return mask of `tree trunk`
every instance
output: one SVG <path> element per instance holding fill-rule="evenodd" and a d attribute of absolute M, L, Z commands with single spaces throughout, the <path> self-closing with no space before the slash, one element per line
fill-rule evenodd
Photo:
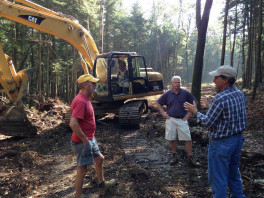
<path fill-rule="evenodd" d="M 50 61 L 49 59 L 50 55 L 50 46 L 48 42 L 47 44 L 47 51 L 46 66 L 46 84 L 45 82 L 46 90 L 46 96 L 49 97 L 50 95 L 50 63 L 49 65 Z"/>
<path fill-rule="evenodd" d="M 225 11 L 224 23 L 223 38 L 222 48 L 221 61 L 220 65 L 224 65 L 225 60 L 225 56 L 226 42 L 226 38 L 227 26 L 227 22 L 229 7 L 229 0 L 226 0 Z"/>
<path fill-rule="evenodd" d="M 104 36 L 104 12 L 105 0 L 101 0 L 100 3 L 100 39 L 101 47 L 100 47 L 101 49 L 100 50 L 102 54 L 104 51 L 104 47 L 103 49 L 104 43 L 104 38 L 103 40 Z"/>
<path fill-rule="evenodd" d="M 250 11 L 247 27 L 248 25 L 248 53 L 247 57 L 246 72 L 246 87 L 250 89 L 251 88 L 252 74 L 252 31 L 253 33 L 252 28 L 252 5 L 250 5 Z"/>
<path fill-rule="evenodd" d="M 17 43 L 18 26 L 17 24 L 18 23 L 14 23 L 13 26 L 14 30 L 13 28 L 12 34 L 13 32 L 12 48 L 12 60 L 14 65 L 17 66 L 18 60 L 17 62 L 18 56 L 18 52 L 16 43 Z"/>
<path fill-rule="evenodd" d="M 191 18 L 192 17 L 188 16 L 188 23 L 186 31 L 184 28 L 183 30 L 185 33 L 185 39 L 186 37 L 185 42 L 186 42 L 185 47 L 185 56 L 186 72 L 186 82 L 188 83 L 190 82 L 189 75 L 189 56 L 188 51 L 189 51 L 188 47 L 189 49 L 188 42 L 189 44 L 190 30 L 191 22 Z"/>
<path fill-rule="evenodd" d="M 257 0 L 259 1 L 258 14 L 258 32 L 256 46 L 256 52 L 257 56 L 255 70 L 255 81 L 253 90 L 252 99 L 253 100 L 254 100 L 256 96 L 256 92 L 260 79 L 259 79 L 261 72 L 261 45 L 262 27 L 262 0 Z"/>
<path fill-rule="evenodd" d="M 201 82 L 203 67 L 203 60 L 205 45 L 206 39 L 206 35 L 208 24 L 210 12 L 213 1 L 214 0 L 206 0 L 205 6 L 202 18 L 201 17 L 201 0 L 197 0 L 196 3 L 196 24 L 198 31 L 198 38 L 196 51 L 194 67 L 192 85 L 192 93 L 194 96 L 199 102 L 201 95 Z"/>
<path fill-rule="evenodd" d="M 56 75 L 54 71 L 52 71 L 51 74 L 52 78 L 51 79 L 51 95 L 54 99 L 56 96 Z M 52 61 L 53 64 L 56 63 L 57 59 L 57 47 L 56 40 L 54 36 L 52 36 Z"/>
<path fill-rule="evenodd" d="M 41 62 L 42 58 L 41 54 L 42 50 L 41 32 L 39 30 L 39 34 L 38 49 L 38 94 L 39 98 L 38 101 L 40 102 L 42 99 L 42 66 Z"/>
<path fill-rule="evenodd" d="M 233 43 L 231 52 L 231 56 L 230 65 L 233 66 L 234 66 L 233 59 L 234 61 L 234 53 L 235 47 L 236 37 L 237 31 L 236 33 L 237 27 L 237 21 L 238 23 L 237 14 L 237 10 L 238 0 L 236 0 L 236 5 L 235 14 L 235 18 L 234 31 L 233 36 L 234 34 L 233 39 Z"/>
<path fill-rule="evenodd" d="M 58 74 L 59 73 L 55 72 L 55 81 L 54 85 L 55 91 L 55 98 L 58 98 Z"/>
<path fill-rule="evenodd" d="M 73 64 L 72 79 L 72 85 L 73 89 L 72 98 L 74 98 L 74 97 L 77 93 L 77 75 L 76 60 L 76 50 L 73 46 Z"/>
<path fill-rule="evenodd" d="M 37 85 L 36 81 L 37 77 L 36 76 L 38 75 L 34 75 L 34 78 L 30 78 L 30 82 L 29 86 L 30 94 L 34 94 L 36 92 L 32 90 L 37 90 Z M 33 46 L 34 45 L 31 45 L 30 49 L 31 57 L 30 55 L 30 60 L 31 68 L 35 68 L 36 67 L 35 60 L 35 52 Z M 31 31 L 31 35 L 29 36 L 33 37 L 34 35 L 33 29 Z M 30 98 L 30 108 L 32 104 L 33 103 L 32 98 Z"/>
<path fill-rule="evenodd" d="M 262 64 L 261 69 L 261 75 L 260 82 L 263 82 L 264 74 L 264 61 L 262 61 L 262 62 L 261 66 Z M 264 57 L 264 51 L 262 51 L 262 57 Z"/>
<path fill-rule="evenodd" d="M 176 36 L 176 45 L 174 57 L 173 61 L 174 63 L 175 68 L 176 66 L 175 70 L 177 68 L 178 64 L 178 53 L 180 38 L 180 26 L 181 22 L 182 8 L 182 0 L 179 0 L 180 7 L 178 19 L 178 26 L 177 28 L 178 32 Z"/>
<path fill-rule="evenodd" d="M 104 43 L 104 48 L 105 52 L 109 52 L 110 50 L 110 41 L 109 36 L 111 35 L 107 34 L 110 32 L 110 23 L 109 19 L 110 21 L 109 16 L 110 18 L 108 10 L 106 10 L 105 19 L 104 32 L 105 30 Z"/>
<path fill-rule="evenodd" d="M 241 45 L 242 53 L 242 87 L 245 88 L 246 86 L 246 74 L 245 55 L 246 57 L 245 52 L 245 42 L 246 38 L 245 33 L 246 24 L 246 20 L 247 18 L 245 13 L 244 15 L 243 25 L 242 28 L 243 26 L 242 35 L 242 45 L 241 43 L 242 47 Z"/>
<path fill-rule="evenodd" d="M 69 60 L 68 49 L 69 45 L 67 43 L 66 45 L 66 60 L 67 64 L 66 69 L 66 94 L 67 102 L 70 103 L 70 75 Z"/>

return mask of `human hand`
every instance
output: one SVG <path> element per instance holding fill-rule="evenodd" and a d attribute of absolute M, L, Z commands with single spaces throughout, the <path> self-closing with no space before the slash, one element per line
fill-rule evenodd
<path fill-rule="evenodd" d="M 190 118 L 191 114 L 189 111 L 184 118 L 181 120 L 186 121 Z"/>
<path fill-rule="evenodd" d="M 207 108 L 205 109 L 209 109 L 210 105 L 207 100 L 206 97 L 201 97 L 200 102 L 202 107 Z"/>
<path fill-rule="evenodd" d="M 197 105 L 195 101 L 193 101 L 193 104 L 191 104 L 187 102 L 184 103 L 184 106 L 185 110 L 191 113 L 195 113 L 197 110 Z"/>
<path fill-rule="evenodd" d="M 171 117 L 165 112 L 164 113 L 163 111 L 162 116 L 167 119 Z"/>
<path fill-rule="evenodd" d="M 186 116 L 181 120 L 185 121 L 189 119 L 189 118 L 186 117 Z"/>
<path fill-rule="evenodd" d="M 85 137 L 82 141 L 84 146 L 88 145 L 89 144 L 89 140 L 88 137 Z"/>

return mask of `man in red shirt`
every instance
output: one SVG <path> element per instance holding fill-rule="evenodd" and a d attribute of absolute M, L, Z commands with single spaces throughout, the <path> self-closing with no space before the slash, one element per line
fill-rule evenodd
<path fill-rule="evenodd" d="M 99 194 L 104 196 L 108 189 L 113 187 L 116 185 L 116 181 L 113 179 L 109 181 L 104 181 L 103 166 L 104 156 L 101 154 L 94 135 L 95 135 L 96 125 L 95 121 L 94 110 L 91 103 L 89 98 L 95 90 L 96 84 L 100 80 L 96 78 L 89 74 L 86 74 L 79 77 L 77 81 L 81 91 L 77 95 L 72 102 L 71 107 L 71 115 L 70 126 L 73 131 L 71 139 L 71 143 L 72 149 L 77 155 L 77 174 L 75 180 L 76 198 L 80 197 L 82 193 L 82 188 L 85 175 L 87 171 L 87 165 L 91 165 L 95 162 L 95 167 L 98 180 L 99 184 Z"/>

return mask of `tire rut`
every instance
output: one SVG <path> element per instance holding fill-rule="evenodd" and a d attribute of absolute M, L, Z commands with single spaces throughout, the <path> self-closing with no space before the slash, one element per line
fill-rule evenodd
<path fill-rule="evenodd" d="M 201 168 L 187 168 L 185 146 L 184 142 L 177 142 L 177 155 L 178 161 L 176 165 L 172 166 L 168 164 L 171 155 L 170 152 L 169 144 L 163 137 L 157 138 L 148 137 L 148 136 L 144 131 L 140 129 L 135 131 L 130 130 L 122 133 L 121 136 L 121 147 L 125 154 L 125 160 L 129 163 L 137 165 L 144 169 L 147 172 L 165 189 L 174 197 L 193 196 L 197 196 L 203 194 L 206 198 L 206 191 L 208 194 L 208 187 L 203 184 L 205 183 L 200 181 L 206 180 L 206 165 Z M 199 146 L 194 149 L 194 153 L 201 155 L 205 155 L 204 148 Z M 194 184 L 195 185 L 204 187 L 199 191 L 193 191 Z"/>
<path fill-rule="evenodd" d="M 155 167 L 159 168 L 159 166 L 166 165 L 167 161 L 166 162 L 167 149 L 161 146 L 155 145 L 147 139 L 145 135 L 139 130 L 132 132 L 125 132 L 127 133 L 121 135 L 121 141 L 122 139 L 121 147 L 125 154 L 125 160 L 130 163 L 134 163 L 139 164 L 144 167 L 149 166 L 155 169 Z"/>

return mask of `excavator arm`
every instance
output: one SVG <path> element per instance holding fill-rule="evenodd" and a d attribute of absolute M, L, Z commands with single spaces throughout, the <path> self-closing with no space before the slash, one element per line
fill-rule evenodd
<path fill-rule="evenodd" d="M 16 105 L 23 96 L 24 92 L 30 76 L 34 70 L 34 69 L 35 68 L 22 70 L 17 73 L 11 59 L 8 55 L 4 54 L 1 43 L 0 44 L 0 93 L 5 92 L 9 98 L 10 102 Z M 0 108 L 1 110 L 1 106 L 0 104 Z"/>
<path fill-rule="evenodd" d="M 84 73 L 89 73 L 87 63 L 92 71 L 93 68 L 94 60 L 99 53 L 95 43 L 89 31 L 84 28 L 77 20 L 70 16 L 65 15 L 61 13 L 58 13 L 41 6 L 27 0 L 16 0 L 16 2 L 22 3 L 22 5 L 5 0 L 0 0 L 0 16 L 11 20 L 28 26 L 41 31 L 58 37 L 65 40 L 71 44 L 79 51 L 81 58 L 81 65 L 83 69 Z M 97 69 L 97 75 L 101 80 L 102 83 L 106 82 L 107 78 L 107 74 L 106 67 L 103 67 L 106 63 L 101 63 L 102 67 L 100 68 Z M 2 72 L 2 76 L 1 78 L 11 79 L 10 75 L 13 75 L 10 69 L 7 64 L 3 63 L 0 68 Z M 7 92 L 9 92 L 9 90 L 13 90 L 13 87 L 19 84 L 9 83 L 7 79 L 6 81 L 3 79 L 0 82 Z M 14 98 L 16 94 L 14 94 L 11 98 L 11 94 L 7 93 L 9 98 L 12 102 L 17 101 L 22 97 Z M 20 72 L 20 77 L 26 72 Z M 4 54 L 3 51 L 0 51 L 2 55 Z M 15 72 L 14 66 L 12 67 L 14 72 Z M 20 81 L 24 79 L 26 78 L 20 78 Z M 3 56 L 1 60 L 4 60 Z M 3 86 L 4 83 L 7 86 Z"/>
<path fill-rule="evenodd" d="M 11 136 L 31 136 L 36 134 L 36 128 L 29 121 L 23 108 L 18 106 L 17 105 L 20 100 L 23 96 L 27 84 L 29 80 L 30 73 L 32 72 L 32 69 L 28 69 L 16 72 L 13 64 L 11 59 L 8 55 L 4 54 L 1 43 L 0 44 L 0 93 L 5 92 L 9 99 L 10 103 L 0 100 L 0 133 Z"/>
<path fill-rule="evenodd" d="M 84 28 L 78 21 L 71 16 L 65 15 L 61 13 L 53 11 L 27 0 L 16 0 L 14 1 L 0 0 L 0 16 L 41 31 L 58 37 L 70 43 L 78 50 L 81 57 L 81 63 L 84 73 L 89 73 L 88 65 L 92 71 L 93 70 L 95 58 L 99 53 L 95 43 L 89 31 Z M 0 42 L 0 92 L 5 92 L 9 98 L 10 104 L 6 104 L 0 101 L 0 132 L 5 133 L 6 131 L 12 135 L 16 135 L 16 128 L 11 130 L 10 127 L 16 123 L 25 121 L 24 128 L 20 126 L 21 134 L 29 128 L 27 119 L 25 114 L 21 108 L 17 107 L 17 104 L 22 97 L 27 83 L 29 79 L 29 75 L 30 71 L 24 70 L 17 72 L 16 71 L 11 59 L 4 52 Z M 97 69 L 97 75 L 101 80 L 102 83 L 106 82 L 107 78 L 107 73 L 105 65 L 107 63 L 101 63 L 102 67 Z M 14 2 L 19 2 L 19 4 Z"/>
<path fill-rule="evenodd" d="M 81 26 L 77 20 L 70 16 L 67 16 L 61 13 L 57 13 L 48 9 L 26 0 L 15 0 L 25 5 L 16 4 L 6 0 L 0 0 L 0 16 L 17 22 L 28 26 L 41 31 L 58 37 L 65 40 L 71 44 L 80 52 L 86 63 L 88 63 L 89 67 L 93 70 L 93 62 L 96 56 L 99 52 L 93 39 L 89 32 L 82 26 Z M 89 73 L 88 69 L 83 63 L 82 65 L 85 73 Z"/>

